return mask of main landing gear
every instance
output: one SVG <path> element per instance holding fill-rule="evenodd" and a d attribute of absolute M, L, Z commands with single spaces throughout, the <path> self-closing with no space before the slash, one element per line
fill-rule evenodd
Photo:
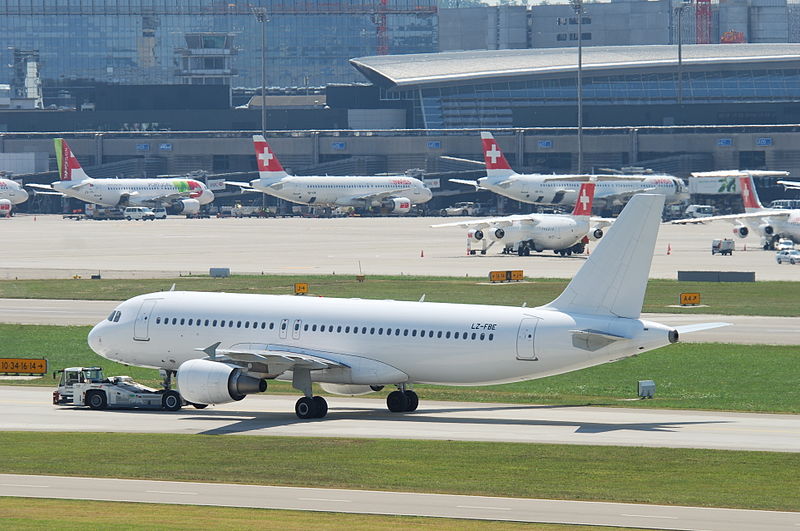
<path fill-rule="evenodd" d="M 328 406 L 326 400 L 320 396 L 313 396 L 309 369 L 294 369 L 293 376 L 292 386 L 297 389 L 303 392 L 305 396 L 301 398 L 296 402 L 295 409 L 296 414 L 300 419 L 321 418 L 327 416 Z"/>
<path fill-rule="evenodd" d="M 406 390 L 404 386 L 400 386 L 398 390 L 391 392 L 387 397 L 387 407 L 392 412 L 412 412 L 416 410 L 419 404 L 419 399 L 417 394 L 411 390 Z"/>

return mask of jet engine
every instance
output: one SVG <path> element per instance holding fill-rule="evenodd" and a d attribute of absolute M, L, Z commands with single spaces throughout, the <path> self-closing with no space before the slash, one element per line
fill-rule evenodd
<path fill-rule="evenodd" d="M 320 383 L 320 387 L 325 391 L 332 394 L 347 396 L 357 396 L 379 391 L 384 387 L 380 385 L 356 385 L 344 384 Z"/>
<path fill-rule="evenodd" d="M 0 199 L 0 217 L 11 217 L 12 202 L 7 199 Z"/>
<path fill-rule="evenodd" d="M 200 202 L 196 199 L 182 199 L 173 203 L 172 207 L 174 211 L 173 214 L 183 214 L 190 215 L 197 214 L 200 209 Z"/>
<path fill-rule="evenodd" d="M 394 198 L 388 198 L 384 199 L 381 203 L 381 208 L 386 210 L 392 213 L 408 213 L 411 209 L 412 203 L 409 198 L 401 197 Z"/>
<path fill-rule="evenodd" d="M 469 240 L 480 241 L 484 238 L 484 234 L 482 230 L 478 229 L 474 229 L 476 230 L 469 230 L 467 235 Z"/>
<path fill-rule="evenodd" d="M 601 228 L 597 227 L 592 229 L 591 228 L 589 235 L 589 239 L 592 241 L 596 241 L 602 238 L 604 234 L 604 232 Z"/>
<path fill-rule="evenodd" d="M 501 228 L 496 228 L 493 232 L 494 239 L 499 240 L 503 239 L 505 236 L 505 230 Z"/>
<path fill-rule="evenodd" d="M 763 224 L 759 226 L 759 229 L 762 233 L 763 234 L 767 236 L 772 236 L 774 233 L 774 229 L 771 225 L 767 224 Z"/>
<path fill-rule="evenodd" d="M 521 228 L 521 227 L 515 225 L 511 225 L 504 228 L 498 227 L 494 228 L 494 227 L 487 231 L 487 237 L 492 240 L 497 241 L 511 242 L 527 240 L 531 238 L 530 231 Z"/>
<path fill-rule="evenodd" d="M 200 404 L 221 404 L 241 400 L 247 395 L 265 391 L 267 387 L 267 380 L 250 377 L 241 368 L 228 364 L 206 360 L 197 359 L 184 362 L 177 370 L 177 381 L 180 392 L 184 399 L 190 402 Z"/>
<path fill-rule="evenodd" d="M 742 225 L 738 225 L 733 228 L 733 233 L 740 238 L 746 238 L 749 234 L 749 228 L 746 226 Z"/>

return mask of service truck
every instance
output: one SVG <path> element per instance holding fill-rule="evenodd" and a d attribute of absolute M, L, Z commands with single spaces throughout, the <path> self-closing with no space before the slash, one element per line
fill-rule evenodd
<path fill-rule="evenodd" d="M 185 402 L 177 391 L 168 389 L 160 390 L 151 388 L 138 383 L 128 376 L 104 377 L 102 367 L 71 367 L 55 372 L 52 376 L 61 375 L 58 387 L 53 393 L 53 405 L 71 404 L 77 406 L 85 406 L 98 410 L 109 408 L 145 408 L 178 411 Z"/>

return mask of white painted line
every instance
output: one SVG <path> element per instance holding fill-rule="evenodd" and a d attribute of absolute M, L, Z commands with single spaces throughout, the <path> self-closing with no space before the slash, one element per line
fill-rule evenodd
<path fill-rule="evenodd" d="M 481 506 L 468 506 L 458 505 L 457 508 L 473 509 L 488 510 L 501 510 L 506 511 L 513 510 L 510 508 L 503 507 Z"/>
<path fill-rule="evenodd" d="M 668 519 L 678 519 L 678 517 L 670 516 L 647 515 L 629 514 L 621 514 L 621 516 L 634 517 L 647 518 Z"/>
<path fill-rule="evenodd" d="M 144 491 L 148 493 L 166 494 L 170 494 L 191 495 L 196 495 L 199 493 L 195 492 L 171 491 L 151 490 L 150 490 Z"/>
<path fill-rule="evenodd" d="M 311 501 L 334 502 L 340 502 L 349 503 L 353 500 L 339 499 L 317 498 L 300 497 L 302 498 L 298 498 L 298 500 L 305 501 Z"/>
<path fill-rule="evenodd" d="M 0 486 L 14 487 L 31 488 L 49 488 L 49 486 L 47 485 L 36 485 L 16 484 L 0 483 Z"/>

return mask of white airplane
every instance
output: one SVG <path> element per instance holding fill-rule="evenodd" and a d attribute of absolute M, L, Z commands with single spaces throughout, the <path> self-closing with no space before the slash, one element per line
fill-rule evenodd
<path fill-rule="evenodd" d="M 601 218 L 591 218 L 593 196 L 595 192 L 595 182 L 580 184 L 578 199 L 571 215 L 551 214 L 537 214 L 517 215 L 432 225 L 433 228 L 458 226 L 467 228 L 467 250 L 469 254 L 476 254 L 471 244 L 481 242 L 480 254 L 485 254 L 490 247 L 498 242 L 504 245 L 504 253 L 511 252 L 515 246 L 518 256 L 527 256 L 533 251 L 553 250 L 561 256 L 584 253 L 585 245 L 591 240 L 599 240 L 603 235 L 603 229 L 614 221 Z"/>
<path fill-rule="evenodd" d="M 325 417 L 328 408 L 324 398 L 312 395 L 312 382 L 319 382 L 327 392 L 351 395 L 397 386 L 386 400 L 390 412 L 415 411 L 419 396 L 409 388 L 414 384 L 479 385 L 521 381 L 563 373 L 616 360 L 674 343 L 681 333 L 717 327 L 726 323 L 708 323 L 677 328 L 639 319 L 664 200 L 663 196 L 647 194 L 634 197 L 604 238 L 560 296 L 547 305 L 536 308 L 396 301 L 171 291 L 146 294 L 124 301 L 89 333 L 88 344 L 100 356 L 126 364 L 163 369 L 167 387 L 174 371 L 182 398 L 198 407 L 235 401 L 266 389 L 268 379 L 286 379 L 305 395 L 296 402 L 295 413 L 301 418 Z"/>
<path fill-rule="evenodd" d="M 301 204 L 335 208 L 348 206 L 367 209 L 380 208 L 392 213 L 400 214 L 409 212 L 413 204 L 425 203 L 431 199 L 432 193 L 419 179 L 403 176 L 290 176 L 284 170 L 278 159 L 263 136 L 256 134 L 253 138 L 260 177 L 248 183 L 226 182 L 247 190 L 254 190 L 292 202 Z"/>
<path fill-rule="evenodd" d="M 29 196 L 20 184 L 15 181 L 10 179 L 0 178 L 0 217 L 7 217 L 11 215 L 12 206 L 25 202 Z"/>
<path fill-rule="evenodd" d="M 196 214 L 202 205 L 210 203 L 214 198 L 213 192 L 202 182 L 192 179 L 161 178 L 95 179 L 88 176 L 82 168 L 64 139 L 56 138 L 54 142 L 59 170 L 60 180 L 49 185 L 28 184 L 29 187 L 46 190 L 45 194 L 53 194 L 69 196 L 87 202 L 107 206 L 164 206 L 172 209 L 175 213 Z"/>
<path fill-rule="evenodd" d="M 731 171 L 697 172 L 691 174 L 696 177 L 737 177 L 740 191 L 745 209 L 745 213 L 738 214 L 673 220 L 672 224 L 693 224 L 723 220 L 734 224 L 733 233 L 740 238 L 746 238 L 752 230 L 761 237 L 761 244 L 765 250 L 773 250 L 776 242 L 782 238 L 790 239 L 796 243 L 800 243 L 800 209 L 772 209 L 763 207 L 758 196 L 753 180 L 753 176 L 779 176 L 788 174 L 783 171 L 735 170 Z M 791 181 L 777 181 L 782 184 Z"/>
<path fill-rule="evenodd" d="M 579 183 L 593 180 L 597 182 L 594 204 L 606 208 L 622 204 L 635 194 L 645 192 L 665 195 L 667 203 L 681 202 L 689 198 L 688 190 L 681 179 L 668 175 L 653 175 L 649 174 L 635 175 L 612 174 L 594 175 L 573 175 L 517 174 L 510 166 L 491 133 L 482 131 L 481 135 L 487 176 L 476 181 L 455 179 L 449 181 L 473 186 L 478 190 L 488 190 L 524 203 L 573 205 L 576 199 Z"/>

